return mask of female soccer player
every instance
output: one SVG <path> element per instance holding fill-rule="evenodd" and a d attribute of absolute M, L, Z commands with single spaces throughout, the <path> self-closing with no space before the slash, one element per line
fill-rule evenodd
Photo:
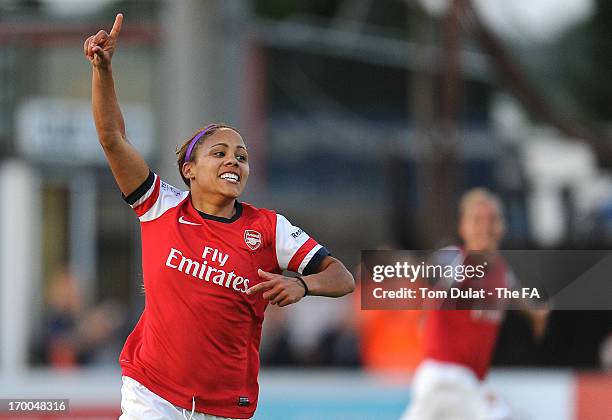
<path fill-rule="evenodd" d="M 474 309 L 442 309 L 426 311 L 423 323 L 424 345 L 423 359 L 413 378 L 412 389 L 413 398 L 410 406 L 400 420 L 439 420 L 444 419 L 467 420 L 507 420 L 513 417 L 505 402 L 484 386 L 483 382 L 491 365 L 494 349 L 504 315 L 504 308 L 486 310 Z M 473 254 L 488 259 L 484 277 L 478 280 L 478 287 L 493 291 L 496 287 L 509 288 L 517 287 L 514 275 L 499 251 L 499 245 L 505 233 L 505 224 L 501 199 L 485 188 L 472 188 L 460 198 L 458 232 L 463 242 L 462 246 L 444 248 L 445 252 L 455 258 L 461 256 L 462 264 Z M 534 331 L 539 335 L 544 332 L 548 311 L 530 308 L 525 303 L 525 313 L 533 323 Z"/>
<path fill-rule="evenodd" d="M 353 291 L 355 282 L 348 270 L 323 247 L 284 217 L 270 210 L 260 209 L 238 201 L 249 176 L 248 152 L 241 135 L 229 126 L 212 124 L 199 131 L 178 150 L 178 168 L 189 191 L 181 191 L 161 181 L 127 140 L 122 115 L 116 98 L 111 63 L 124 17 L 118 13 L 110 34 L 101 31 L 85 40 L 84 53 L 93 66 L 92 95 L 93 113 L 99 140 L 119 188 L 141 222 L 142 258 L 146 304 L 140 320 L 126 342 L 120 358 L 123 375 L 121 419 L 182 419 L 191 410 L 191 418 L 204 419 L 229 418 L 251 418 L 256 408 L 258 395 L 259 347 L 264 311 L 268 303 L 283 306 L 298 302 L 307 294 L 334 297 L 342 296 Z M 303 277 L 291 278 L 280 275 L 286 269 L 299 273 Z"/>

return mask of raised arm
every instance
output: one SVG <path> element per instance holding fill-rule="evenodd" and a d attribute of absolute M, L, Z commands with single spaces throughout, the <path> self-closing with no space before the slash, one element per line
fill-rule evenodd
<path fill-rule="evenodd" d="M 102 30 L 86 39 L 84 45 L 84 53 L 92 65 L 93 72 L 92 79 L 92 107 L 94 120 L 99 140 L 108 161 L 114 177 L 122 193 L 128 195 L 137 189 L 146 179 L 149 173 L 148 165 L 133 146 L 127 140 L 123 117 L 116 96 L 111 62 L 122 26 L 123 14 L 117 14 L 110 35 Z"/>

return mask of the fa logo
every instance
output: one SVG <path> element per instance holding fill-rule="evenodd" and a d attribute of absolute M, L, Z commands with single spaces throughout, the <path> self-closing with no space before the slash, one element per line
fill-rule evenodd
<path fill-rule="evenodd" d="M 261 235 L 259 232 L 252 230 L 245 230 L 244 233 L 244 239 L 246 244 L 250 249 L 254 251 L 260 247 L 262 240 Z"/>

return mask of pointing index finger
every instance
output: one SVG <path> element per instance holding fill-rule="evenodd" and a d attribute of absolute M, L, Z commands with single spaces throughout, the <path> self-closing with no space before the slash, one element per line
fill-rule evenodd
<path fill-rule="evenodd" d="M 116 17 L 113 26 L 109 35 L 110 37 L 117 38 L 121 30 L 123 18 L 123 15 L 124 14 L 120 13 L 116 15 Z"/>
<path fill-rule="evenodd" d="M 250 295 L 260 291 L 263 290 L 267 290 L 273 287 L 273 281 L 265 281 L 267 282 L 262 282 L 255 285 L 249 288 L 246 292 L 246 293 Z"/>

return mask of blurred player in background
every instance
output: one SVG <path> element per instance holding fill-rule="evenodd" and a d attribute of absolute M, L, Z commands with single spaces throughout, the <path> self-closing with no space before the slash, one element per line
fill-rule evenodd
<path fill-rule="evenodd" d="M 350 293 L 354 288 L 354 281 L 349 271 L 322 246 L 285 218 L 273 211 L 257 208 L 237 200 L 244 188 L 249 174 L 248 152 L 241 135 L 229 126 L 214 124 L 200 130 L 178 150 L 178 168 L 189 191 L 181 191 L 160 180 L 126 138 L 123 118 L 116 98 L 111 62 L 124 17 L 119 13 L 109 34 L 101 31 L 85 40 L 84 53 L 93 66 L 92 94 L 93 112 L 98 137 L 119 188 L 141 222 L 143 275 L 146 298 L 145 308 L 139 322 L 128 338 L 120 357 L 123 375 L 121 419 L 175 419 L 190 418 L 199 419 L 228 418 L 250 418 L 255 412 L 258 396 L 259 347 L 264 311 L 268 303 L 283 306 L 298 302 L 307 294 L 336 297 Z M 304 277 L 293 278 L 281 275 L 283 270 L 295 271 Z"/>
<path fill-rule="evenodd" d="M 507 420 L 511 418 L 509 409 L 492 393 L 487 393 L 481 384 L 490 366 L 495 345 L 503 317 L 503 310 L 435 310 L 425 311 L 424 330 L 424 358 L 414 377 L 412 388 L 413 400 L 401 420 Z M 479 280 L 495 287 L 512 287 L 513 282 L 511 273 L 502 257 L 497 251 L 505 230 L 502 206 L 499 198 L 486 189 L 476 188 L 465 193 L 460 201 L 458 234 L 463 241 L 463 246 L 454 248 L 462 257 L 464 265 L 473 251 L 487 260 L 487 270 L 484 278 Z M 540 321 L 533 327 L 537 334 L 543 333 L 542 320 L 546 312 L 534 311 L 533 320 Z"/>

